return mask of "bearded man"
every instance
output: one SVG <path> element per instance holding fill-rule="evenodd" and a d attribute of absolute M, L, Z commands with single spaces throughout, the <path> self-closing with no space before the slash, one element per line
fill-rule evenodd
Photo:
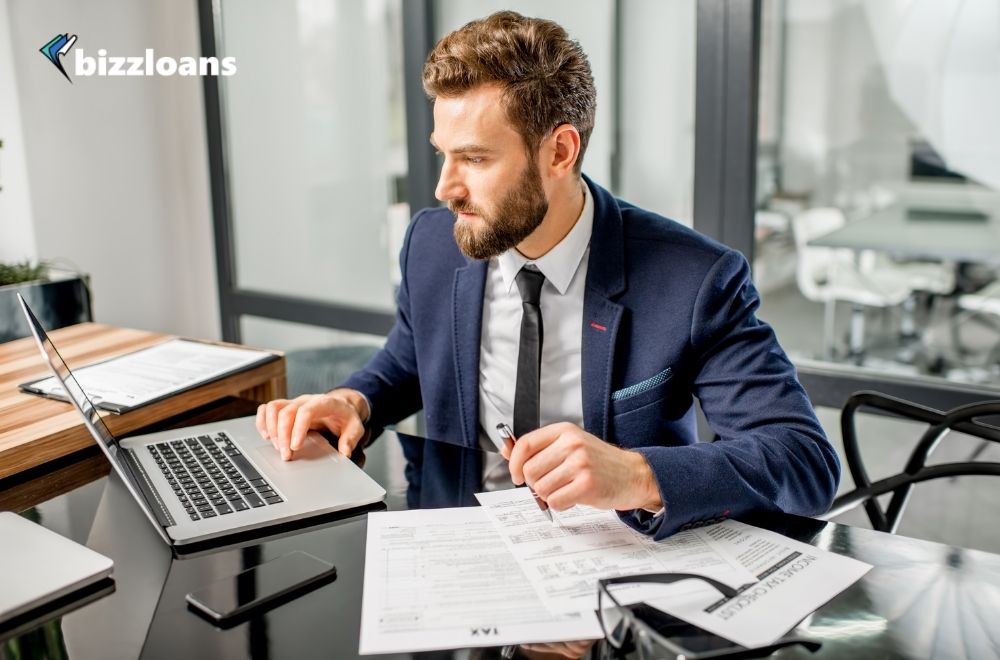
<path fill-rule="evenodd" d="M 814 515 L 827 509 L 836 490 L 841 466 L 771 328 L 754 316 L 760 301 L 744 256 L 682 225 L 619 200 L 580 172 L 596 109 L 596 93 L 587 56 L 557 23 L 502 11 L 449 33 L 436 45 L 426 61 L 422 82 L 434 105 L 432 143 L 444 159 L 435 195 L 448 207 L 419 211 L 410 222 L 400 257 L 402 277 L 396 322 L 381 352 L 334 391 L 261 405 L 257 428 L 289 460 L 309 429 L 328 429 L 339 436 L 338 450 L 349 455 L 364 437 L 423 409 L 427 436 L 441 441 L 407 448 L 410 507 L 472 505 L 474 491 L 527 483 L 556 511 L 580 504 L 616 510 L 625 522 L 659 540 L 682 528 L 758 510 Z M 512 422 L 517 444 L 498 453 L 493 441 L 498 423 Z M 717 437 L 713 442 L 697 442 L 695 398 Z"/>

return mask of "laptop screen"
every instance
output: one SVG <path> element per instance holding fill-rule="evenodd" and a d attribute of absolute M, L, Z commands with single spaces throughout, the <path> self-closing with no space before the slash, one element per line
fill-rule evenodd
<path fill-rule="evenodd" d="M 71 402 L 77 409 L 92 435 L 108 458 L 112 466 L 154 527 L 159 535 L 169 544 L 169 540 L 139 487 L 140 479 L 137 473 L 138 467 L 133 468 L 131 461 L 127 460 L 117 440 L 106 426 L 92 403 L 66 364 L 41 325 L 20 294 L 17 295 L 30 329 L 39 347 L 47 360 L 54 377 L 59 381 Z"/>
<path fill-rule="evenodd" d="M 117 459 L 119 449 L 117 440 L 104 423 L 96 409 L 55 347 L 31 310 L 19 295 L 19 299 L 26 316 L 30 328 L 47 360 L 55 377 L 63 387 L 66 394 L 84 418 L 85 423 L 97 441 L 101 443 L 113 459 Z"/>

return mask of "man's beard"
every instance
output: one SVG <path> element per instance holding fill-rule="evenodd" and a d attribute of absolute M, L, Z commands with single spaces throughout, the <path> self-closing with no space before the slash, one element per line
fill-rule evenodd
<path fill-rule="evenodd" d="M 477 214 L 481 221 L 475 225 L 470 221 L 457 220 L 454 226 L 454 237 L 461 251 L 470 258 L 484 260 L 497 256 L 514 247 L 530 235 L 542 222 L 548 210 L 548 206 L 537 165 L 529 159 L 529 164 L 518 182 L 506 196 L 497 204 L 495 212 L 489 215 L 463 200 L 449 202 L 449 209 L 454 213 L 464 212 Z"/>

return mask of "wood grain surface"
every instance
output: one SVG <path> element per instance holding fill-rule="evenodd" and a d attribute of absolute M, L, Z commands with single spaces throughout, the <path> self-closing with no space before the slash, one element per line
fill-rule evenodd
<path fill-rule="evenodd" d="M 70 404 L 23 393 L 18 390 L 18 384 L 50 375 L 32 337 L 0 344 L 0 479 L 66 455 L 91 445 L 94 441 L 78 413 Z M 286 396 L 285 363 L 283 353 L 275 352 L 279 359 L 120 415 L 102 412 L 101 417 L 114 435 L 123 435 L 140 430 L 163 420 L 229 396 L 262 402 Z M 91 323 L 84 323 L 49 332 L 51 339 L 71 369 L 154 345 L 175 337 L 168 335 Z"/>

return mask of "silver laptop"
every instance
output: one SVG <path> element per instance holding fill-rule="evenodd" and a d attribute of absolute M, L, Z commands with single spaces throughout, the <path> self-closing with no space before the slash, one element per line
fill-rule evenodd
<path fill-rule="evenodd" d="M 384 500 L 386 491 L 347 458 L 343 457 L 321 435 L 311 432 L 293 461 L 282 461 L 277 451 L 257 433 L 254 416 L 121 439 L 112 435 L 23 298 L 17 294 L 29 327 L 52 371 L 83 418 L 84 423 L 160 536 L 170 545 L 188 544 L 321 514 L 372 504 Z"/>
<path fill-rule="evenodd" d="M 112 560 L 12 512 L 0 512 L 0 585 L 0 623 L 6 622 L 35 608 L 52 602 L 66 595 L 95 583 L 111 574 L 113 566 Z"/>

